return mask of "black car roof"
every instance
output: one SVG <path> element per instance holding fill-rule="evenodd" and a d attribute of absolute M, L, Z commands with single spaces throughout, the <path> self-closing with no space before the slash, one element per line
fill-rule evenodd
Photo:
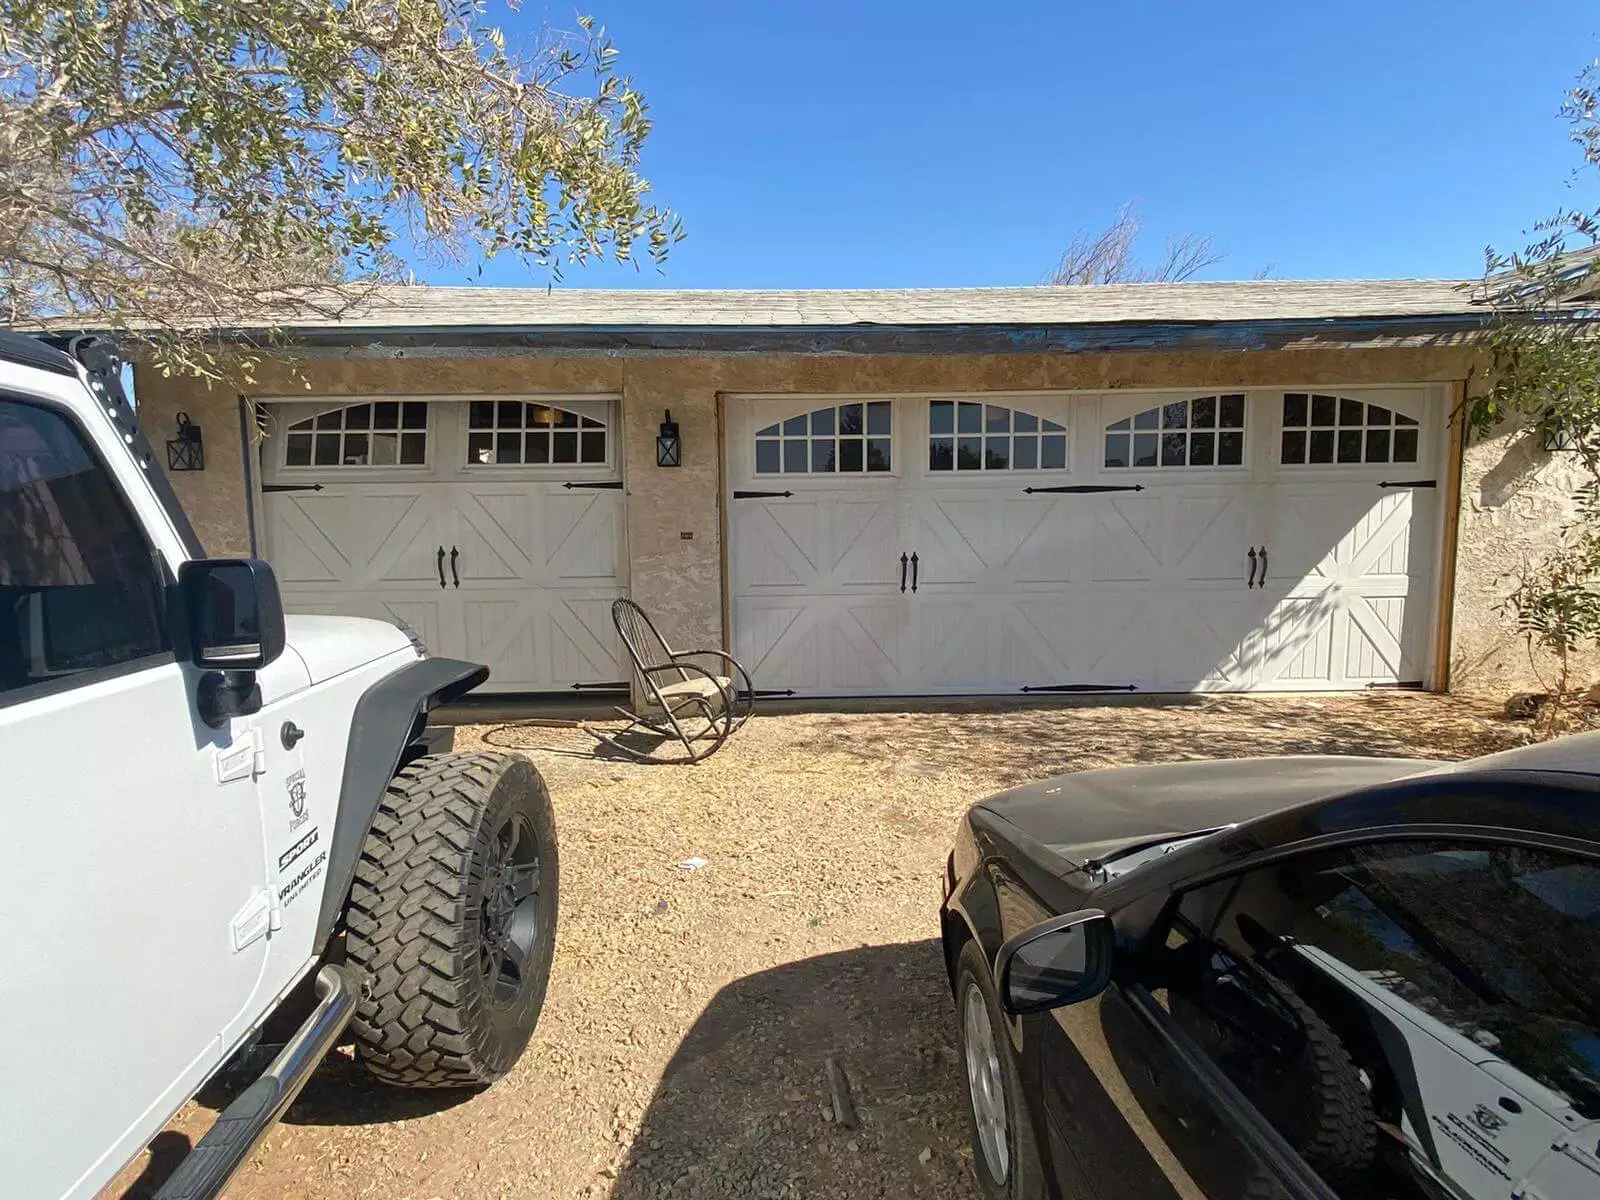
<path fill-rule="evenodd" d="M 0 359 L 64 375 L 77 376 L 77 366 L 73 359 L 63 351 L 32 337 L 0 329 Z"/>

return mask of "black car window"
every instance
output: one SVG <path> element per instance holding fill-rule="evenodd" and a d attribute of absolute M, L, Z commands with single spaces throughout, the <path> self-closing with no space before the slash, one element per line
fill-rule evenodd
<path fill-rule="evenodd" d="M 0 697 L 31 685 L 70 678 L 86 671 L 129 663 L 164 652 L 169 645 L 162 614 L 161 577 L 153 553 L 104 465 L 93 455 L 80 431 L 65 417 L 39 405 L 0 397 Z"/>
<path fill-rule="evenodd" d="M 1151 957 L 1150 971 L 1173 1017 L 1320 1174 L 1339 1190 L 1360 1195 L 1384 1160 L 1381 1143 L 1398 1139 L 1450 1166 L 1454 1151 L 1466 1165 L 1444 1173 L 1482 1169 L 1493 1176 L 1525 1168 L 1497 1161 L 1500 1129 L 1531 1106 L 1569 1126 L 1600 1114 L 1600 860 L 1508 845 L 1389 842 L 1327 852 L 1279 863 L 1182 895 L 1166 945 Z"/>

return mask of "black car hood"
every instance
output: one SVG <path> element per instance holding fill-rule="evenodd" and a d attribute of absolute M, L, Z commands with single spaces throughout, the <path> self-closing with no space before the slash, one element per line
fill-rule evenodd
<path fill-rule="evenodd" d="M 1132 842 L 1238 823 L 1304 802 L 1382 783 L 1446 766 L 1438 761 L 1334 756 L 1282 756 L 1101 769 L 1061 775 L 999 793 L 975 806 L 999 817 L 1074 866 L 1104 856 Z"/>

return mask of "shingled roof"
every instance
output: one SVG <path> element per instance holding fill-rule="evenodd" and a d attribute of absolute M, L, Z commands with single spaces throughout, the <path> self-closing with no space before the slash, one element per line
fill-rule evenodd
<path fill-rule="evenodd" d="M 769 290 L 538 289 L 401 285 L 379 288 L 361 308 L 336 319 L 316 315 L 288 323 L 291 329 L 400 330 L 458 329 L 795 328 L 1085 325 L 1115 323 L 1199 323 L 1479 315 L 1485 310 L 1454 280 L 1264 281 L 943 289 Z"/>

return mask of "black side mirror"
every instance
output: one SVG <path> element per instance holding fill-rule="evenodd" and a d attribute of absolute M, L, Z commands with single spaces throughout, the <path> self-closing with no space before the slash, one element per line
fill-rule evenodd
<path fill-rule="evenodd" d="M 996 959 L 995 974 L 998 995 L 1005 1010 L 1014 1015 L 1046 1011 L 1093 998 L 1109 985 L 1115 946 L 1115 931 L 1109 916 L 1098 910 L 1083 910 L 1042 922 L 1012 937 L 1002 946 Z"/>
<path fill-rule="evenodd" d="M 286 646 L 285 622 L 278 586 L 270 565 L 260 560 L 218 560 L 189 561 L 180 567 L 179 582 L 186 618 L 191 662 L 199 668 L 244 673 L 260 669 L 280 657 Z"/>

